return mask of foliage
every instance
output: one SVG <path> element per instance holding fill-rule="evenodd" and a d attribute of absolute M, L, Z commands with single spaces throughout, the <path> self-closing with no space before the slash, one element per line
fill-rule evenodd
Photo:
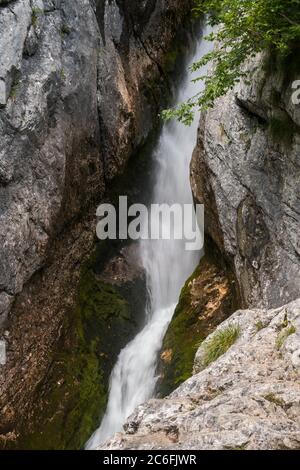
<path fill-rule="evenodd" d="M 233 345 L 240 335 L 240 327 L 237 325 L 232 325 L 218 331 L 209 339 L 203 345 L 204 351 L 204 355 L 202 360 L 202 364 L 204 368 L 208 366 L 215 361 L 221 356 L 227 352 L 229 348 Z"/>
<path fill-rule="evenodd" d="M 276 347 L 279 351 L 283 345 L 288 337 L 296 332 L 296 329 L 294 325 L 289 325 L 289 326 L 282 330 L 279 334 L 276 340 Z"/>
<path fill-rule="evenodd" d="M 214 27 L 213 32 L 206 38 L 216 43 L 216 48 L 190 67 L 194 72 L 200 70 L 209 63 L 213 63 L 213 72 L 208 75 L 198 77 L 196 81 L 203 80 L 206 89 L 199 93 L 175 109 L 170 109 L 163 112 L 163 118 L 167 120 L 175 117 L 189 126 L 193 120 L 195 109 L 199 108 L 203 110 L 212 107 L 216 99 L 223 95 L 237 83 L 246 74 L 243 67 L 246 58 L 252 57 L 263 50 L 272 49 L 283 55 L 287 55 L 295 43 L 300 40 L 300 0 L 195 0 L 195 12 L 199 15 L 207 15 L 209 24 Z"/>
<path fill-rule="evenodd" d="M 38 18 L 39 16 L 44 14 L 44 11 L 42 9 L 35 7 L 33 8 L 32 9 L 32 15 L 31 22 L 33 27 L 36 27 L 38 20 Z"/>
<path fill-rule="evenodd" d="M 265 327 L 264 323 L 260 320 L 257 322 L 256 322 L 255 326 L 258 332 L 265 328 Z"/>
<path fill-rule="evenodd" d="M 273 393 L 270 393 L 266 395 L 265 394 L 264 399 L 270 402 L 275 404 L 277 406 L 284 407 L 285 403 L 284 402 L 281 398 L 277 396 Z"/>

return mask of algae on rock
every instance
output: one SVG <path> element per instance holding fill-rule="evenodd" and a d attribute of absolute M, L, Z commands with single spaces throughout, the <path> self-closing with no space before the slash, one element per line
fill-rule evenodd
<path fill-rule="evenodd" d="M 164 340 L 160 366 L 161 377 L 158 388 L 160 393 L 164 396 L 168 394 L 192 375 L 194 358 L 199 345 L 216 327 L 220 323 L 226 319 L 237 308 L 237 298 L 234 286 L 234 281 L 226 266 L 222 266 L 217 255 L 212 247 L 202 259 L 198 267 L 186 283 L 182 291 L 175 313 Z"/>
<path fill-rule="evenodd" d="M 101 279 L 100 275 L 95 273 L 97 262 L 97 256 L 83 267 L 79 287 L 76 307 L 70 311 L 63 327 L 63 333 L 58 346 L 45 381 L 38 386 L 36 392 L 38 403 L 34 411 L 28 432 L 22 432 L 22 438 L 12 445 L 27 449 L 45 449 L 52 450 L 81 449 L 92 433 L 98 426 L 106 407 L 109 376 L 120 349 L 128 342 L 137 327 L 136 314 L 136 302 L 132 302 L 130 297 L 138 287 L 134 281 L 125 282 L 121 285 L 114 285 Z"/>

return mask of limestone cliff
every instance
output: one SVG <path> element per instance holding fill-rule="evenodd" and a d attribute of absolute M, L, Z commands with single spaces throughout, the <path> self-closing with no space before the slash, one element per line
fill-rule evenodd
<path fill-rule="evenodd" d="M 154 123 L 159 109 L 161 94 L 168 86 L 164 71 L 177 29 L 189 13 L 190 1 L 169 1 L 162 3 L 151 0 L 144 2 L 130 2 L 130 9 L 123 2 L 52 0 L 1 1 L 0 10 L 0 133 L 1 137 L 0 158 L 0 257 L 1 261 L 0 280 L 0 312 L 2 322 L 9 311 L 15 295 L 19 293 L 35 272 L 43 266 L 51 240 L 60 233 L 65 226 L 81 214 L 95 199 L 99 200 L 105 189 L 105 181 L 123 170 L 128 158 L 148 134 Z"/>
<path fill-rule="evenodd" d="M 44 379 L 63 331 L 64 319 L 74 306 L 82 263 L 92 252 L 95 234 L 95 209 L 107 190 L 113 177 L 122 173 L 129 158 L 137 150 L 153 127 L 164 96 L 168 93 L 169 84 L 167 77 L 173 57 L 175 38 L 190 12 L 191 0 L 168 0 L 161 2 L 154 0 L 125 2 L 121 0 L 0 0 L 0 286 L 0 313 L 1 339 L 5 339 L 7 348 L 7 364 L 1 368 L 0 385 L 1 411 L 0 434 L 4 440 L 15 439 L 22 421 L 26 420 L 34 403 L 38 387 Z"/>

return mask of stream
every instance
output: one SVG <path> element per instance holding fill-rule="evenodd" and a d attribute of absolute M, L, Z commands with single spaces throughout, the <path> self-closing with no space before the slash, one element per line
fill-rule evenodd
<path fill-rule="evenodd" d="M 146 275 L 149 300 L 145 314 L 145 326 L 137 335 L 120 353 L 116 364 L 111 375 L 107 408 L 100 426 L 94 433 L 86 444 L 86 449 L 95 449 L 116 433 L 122 430 L 123 424 L 137 406 L 154 396 L 157 380 L 157 359 L 162 346 L 163 339 L 174 312 L 182 288 L 186 280 L 192 273 L 199 261 L 199 252 L 185 250 L 186 240 L 172 240 L 144 240 L 139 242 L 139 252 Z M 177 122 L 166 123 L 161 131 L 152 157 L 155 163 L 155 184 L 152 190 L 151 203 L 164 204 L 193 204 L 189 178 L 189 165 L 197 136 L 198 116 L 196 116 L 192 125 L 187 127 Z M 194 95 L 201 88 L 201 82 L 193 83 L 192 79 L 200 75 L 199 70 L 194 77 L 189 68 L 192 63 L 200 58 L 211 50 L 212 44 L 202 39 L 199 42 L 193 55 L 188 62 L 185 75 L 177 87 L 176 102 L 179 103 Z M 205 27 L 204 36 L 210 32 Z"/>

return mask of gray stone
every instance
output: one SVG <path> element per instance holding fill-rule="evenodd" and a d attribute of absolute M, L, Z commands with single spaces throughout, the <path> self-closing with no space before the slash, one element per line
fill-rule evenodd
<path fill-rule="evenodd" d="M 7 98 L 6 85 L 5 80 L 1 79 L 0 80 L 0 107 L 5 106 L 7 102 Z"/>
<path fill-rule="evenodd" d="M 206 231 L 230 264 L 238 282 L 243 304 L 257 309 L 238 311 L 222 324 L 202 343 L 196 355 L 193 376 L 164 400 L 154 399 L 138 407 L 125 424 L 123 433 L 119 433 L 101 447 L 105 449 L 194 449 L 211 450 L 242 449 L 253 450 L 298 449 L 300 445 L 300 291 L 299 274 L 300 192 L 299 185 L 300 175 L 299 156 L 300 152 L 299 123 L 299 108 L 291 105 L 292 76 L 288 87 L 284 70 L 278 68 L 270 77 L 262 66 L 264 56 L 258 56 L 245 66 L 251 70 L 249 85 L 243 82 L 216 102 L 215 107 L 203 114 L 200 125 L 198 141 L 191 164 L 191 183 L 195 200 L 206 205 Z M 207 366 L 206 346 L 216 340 L 215 334 L 234 325 L 241 331 L 235 343 L 214 362 Z M 278 135 L 271 129 L 275 119 L 287 124 L 286 134 Z M 274 102 L 275 94 L 280 104 Z"/>
<path fill-rule="evenodd" d="M 4 292 L 1 292 L 0 295 L 0 328 L 2 327 L 5 322 L 7 318 L 7 316 L 13 301 L 13 297 L 9 295 Z"/>
<path fill-rule="evenodd" d="M 53 7 L 47 14 L 43 14 L 43 2 L 39 0 L 32 2 L 26 0 L 14 2 L 11 8 L 1 8 L 0 13 L 1 36 L 0 41 L 0 75 L 10 90 L 6 105 L 0 114 L 0 180 L 1 184 L 0 237 L 1 256 L 0 281 L 1 288 L 12 294 L 20 293 L 24 285 L 43 264 L 49 242 L 66 222 L 85 208 L 94 194 L 85 194 L 82 188 L 97 186 L 100 198 L 104 187 L 100 147 L 99 124 L 97 105 L 97 74 L 99 43 L 99 31 L 96 18 L 88 0 L 65 2 L 64 12 Z M 61 29 L 66 17 L 76 34 L 62 37 Z M 37 11 L 36 20 L 32 23 L 33 8 Z M 69 207 L 64 217 L 65 207 Z"/>
<path fill-rule="evenodd" d="M 20 70 L 22 59 L 24 43 L 31 20 L 31 8 L 29 0 L 22 1 L 16 1 L 8 8 L 0 8 L 0 28 L 1 32 L 0 49 L 0 78 L 5 82 L 6 90 L 6 98 L 3 104 L 5 104 L 10 92 L 11 87 L 16 76 L 16 72 Z"/>
<path fill-rule="evenodd" d="M 289 110 L 289 101 L 283 87 L 284 77 L 279 71 L 268 78 L 259 56 L 250 67 L 253 71 L 250 80 L 250 85 L 242 83 L 234 90 L 218 100 L 213 108 L 205 113 L 200 125 L 198 143 L 194 153 L 191 168 L 191 178 L 194 195 L 196 200 L 204 203 L 206 207 L 206 231 L 212 238 L 232 265 L 239 284 L 244 306 L 255 306 L 278 307 L 300 296 L 299 270 L 300 196 L 299 182 L 300 178 L 299 156 L 300 152 L 300 137 L 295 128 L 298 124 L 297 115 Z M 281 136 L 271 128 L 275 118 L 282 123 L 281 127 L 286 130 Z M 273 103 L 276 90 L 281 98 L 281 110 Z"/>

